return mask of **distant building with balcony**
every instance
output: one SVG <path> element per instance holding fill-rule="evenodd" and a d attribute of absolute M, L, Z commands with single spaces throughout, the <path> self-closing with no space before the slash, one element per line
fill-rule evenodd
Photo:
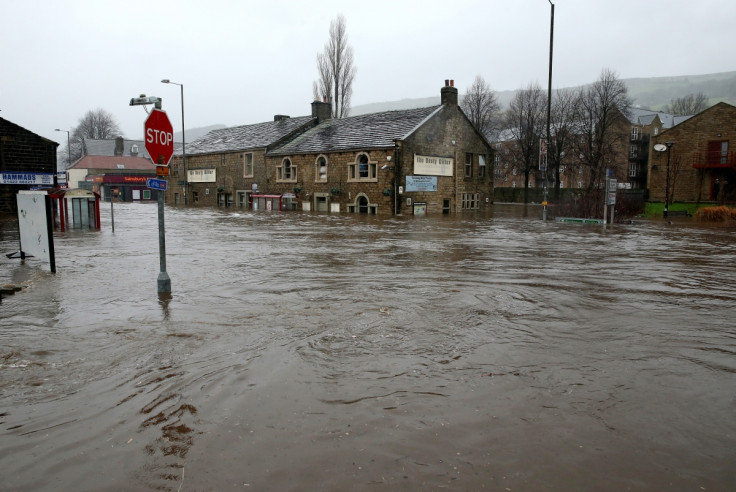
<path fill-rule="evenodd" d="M 651 200 L 664 201 L 666 192 L 669 192 L 669 201 L 702 202 L 712 201 L 733 203 L 736 199 L 736 157 L 730 140 L 736 137 L 736 106 L 721 102 L 682 122 L 652 137 L 649 158 L 648 184 Z M 661 144 L 667 146 L 668 142 L 672 144 L 669 150 L 658 152 L 653 149 L 654 145 Z"/>

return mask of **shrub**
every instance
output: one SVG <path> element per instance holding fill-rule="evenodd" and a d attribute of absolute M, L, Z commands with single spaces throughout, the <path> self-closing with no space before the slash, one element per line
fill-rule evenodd
<path fill-rule="evenodd" d="M 725 222 L 731 220 L 736 220 L 736 209 L 731 208 L 724 206 L 719 206 L 715 207 L 705 207 L 696 211 L 695 216 L 696 220 L 704 222 Z"/>

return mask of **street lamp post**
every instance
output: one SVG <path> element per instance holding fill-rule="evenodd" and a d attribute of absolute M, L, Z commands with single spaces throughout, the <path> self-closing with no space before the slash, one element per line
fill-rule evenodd
<path fill-rule="evenodd" d="M 669 196 L 670 182 L 670 159 L 671 149 L 675 142 L 664 142 L 667 147 L 667 159 L 666 176 L 665 197 L 664 218 L 668 217 Z"/>
<path fill-rule="evenodd" d="M 542 220 L 547 221 L 548 187 L 548 181 L 547 177 L 548 167 L 548 155 L 550 151 L 550 129 L 551 107 L 552 74 L 553 62 L 553 43 L 554 21 L 554 4 L 549 0 L 551 7 L 550 32 L 549 71 L 548 80 L 547 108 L 546 127 L 546 148 L 544 168 L 544 187 L 543 210 L 543 215 Z"/>
<path fill-rule="evenodd" d="M 67 169 L 69 168 L 71 164 L 70 159 L 71 159 L 70 150 L 70 132 L 66 130 L 56 129 L 55 130 L 55 131 L 60 132 L 65 132 L 67 133 L 68 147 L 68 162 Z"/>
<path fill-rule="evenodd" d="M 160 82 L 167 84 L 177 85 L 180 86 L 181 102 L 181 110 L 182 132 L 182 162 L 184 177 L 184 204 L 186 205 L 188 200 L 187 195 L 187 185 L 188 181 L 186 161 L 185 140 L 185 129 L 184 106 L 184 99 L 183 84 L 170 81 L 169 79 L 164 79 Z"/>
<path fill-rule="evenodd" d="M 653 148 L 658 152 L 662 152 L 667 151 L 666 177 L 665 180 L 665 201 L 663 215 L 664 218 L 668 218 L 670 180 L 670 165 L 671 149 L 675 142 L 670 141 L 663 144 L 655 144 Z"/>

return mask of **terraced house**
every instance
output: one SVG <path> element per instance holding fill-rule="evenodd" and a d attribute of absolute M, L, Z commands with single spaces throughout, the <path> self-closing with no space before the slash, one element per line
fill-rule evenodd
<path fill-rule="evenodd" d="M 492 148 L 486 139 L 478 133 L 458 106 L 458 91 L 449 79 L 441 90 L 441 104 L 433 107 L 369 114 L 339 119 L 330 119 L 330 103 L 312 102 L 312 116 L 295 118 L 277 116 L 273 122 L 214 131 L 187 147 L 187 184 L 193 205 L 214 205 L 262 210 L 293 210 L 379 214 L 434 214 L 487 209 L 493 202 Z M 173 181 L 180 175 L 181 155 L 173 159 Z M 167 199 L 171 204 L 182 203 L 175 192 L 168 191 Z"/>

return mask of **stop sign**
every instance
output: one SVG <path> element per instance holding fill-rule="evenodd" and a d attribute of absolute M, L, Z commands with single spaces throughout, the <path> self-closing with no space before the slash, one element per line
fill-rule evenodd
<path fill-rule="evenodd" d="M 174 151 L 173 132 L 173 128 L 165 111 L 154 108 L 144 123 L 145 146 L 153 163 L 157 165 L 168 165 Z"/>

